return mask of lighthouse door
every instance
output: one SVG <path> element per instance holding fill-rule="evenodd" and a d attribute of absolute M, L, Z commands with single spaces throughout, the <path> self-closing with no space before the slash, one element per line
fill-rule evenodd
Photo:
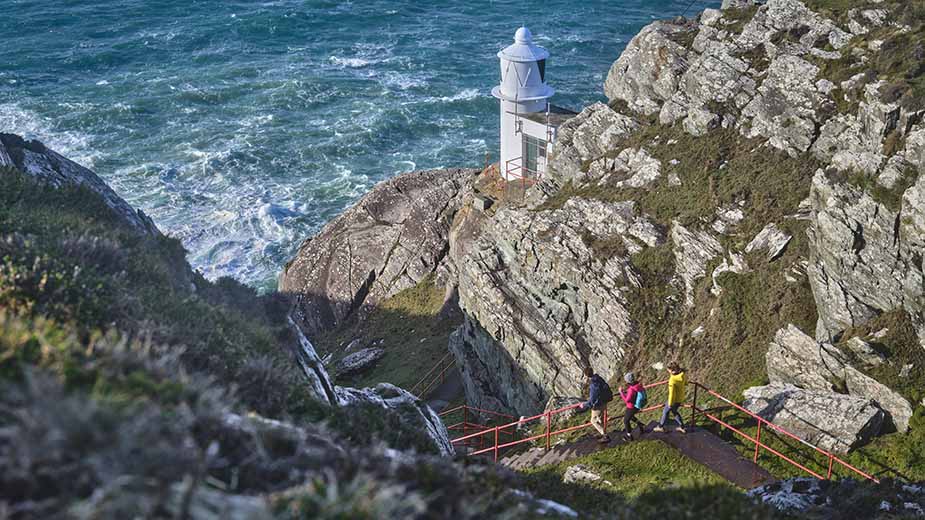
<path fill-rule="evenodd" d="M 523 166 L 525 176 L 535 177 L 540 170 L 545 166 L 546 141 L 533 137 L 523 133 Z"/>

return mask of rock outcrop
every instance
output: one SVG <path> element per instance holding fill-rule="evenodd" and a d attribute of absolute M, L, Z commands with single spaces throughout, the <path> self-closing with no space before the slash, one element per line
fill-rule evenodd
<path fill-rule="evenodd" d="M 343 413 L 362 413 L 371 409 L 380 415 L 394 417 L 406 431 L 422 435 L 436 452 L 444 456 L 451 456 L 456 453 L 450 441 L 446 427 L 440 418 L 429 406 L 407 391 L 387 383 L 381 383 L 374 388 L 361 389 L 336 387 L 338 405 L 342 408 Z"/>
<path fill-rule="evenodd" d="M 779 384 L 789 384 L 829 396 L 834 402 L 842 398 L 838 391 L 866 400 L 871 400 L 888 414 L 895 427 L 902 432 L 907 431 L 912 414 L 912 405 L 898 393 L 863 373 L 848 363 L 847 358 L 840 350 L 831 344 L 819 343 L 792 325 L 778 331 L 766 355 L 767 372 L 772 385 Z"/>
<path fill-rule="evenodd" d="M 845 453 L 868 440 L 879 432 L 883 419 L 883 413 L 871 400 L 845 395 L 806 390 L 787 384 L 773 383 L 766 386 L 750 388 L 744 392 L 745 399 L 743 406 L 752 412 L 797 435 L 803 439 L 823 449 L 838 453 Z"/>
<path fill-rule="evenodd" d="M 822 480 L 811 478 L 794 478 L 773 483 L 750 490 L 748 495 L 783 512 L 789 516 L 811 519 L 825 519 L 836 518 L 848 511 L 857 517 L 870 518 L 916 518 L 925 516 L 925 488 L 920 485 L 911 485 L 898 481 L 885 481 L 876 485 L 855 479 Z"/>
<path fill-rule="evenodd" d="M 12 167 L 48 183 L 53 187 L 72 186 L 81 186 L 93 191 L 131 227 L 144 235 L 159 236 L 160 233 L 152 220 L 141 211 L 133 208 L 110 188 L 96 173 L 62 156 L 38 141 L 28 141 L 17 135 L 0 133 L 0 167 Z"/>
<path fill-rule="evenodd" d="M 625 345 L 634 341 L 635 329 L 627 307 L 625 291 L 639 283 L 626 255 L 643 247 L 665 243 L 666 231 L 635 211 L 634 202 L 611 204 L 574 198 L 560 209 L 532 212 L 504 208 L 485 224 L 475 242 L 464 249 L 469 252 L 460 258 L 450 253 L 458 271 L 459 303 L 466 315 L 466 321 L 450 342 L 463 374 L 470 406 L 531 416 L 544 405 L 550 395 L 579 395 L 586 365 L 607 378 L 619 373 Z M 617 253 L 608 258 L 600 256 L 591 245 L 611 240 Z"/>
<path fill-rule="evenodd" d="M 413 172 L 395 177 L 378 185 L 354 206 L 330 222 L 319 234 L 303 243 L 294 259 L 286 266 L 280 277 L 280 291 L 294 295 L 296 302 L 293 317 L 309 336 L 332 328 L 354 315 L 362 316 L 378 302 L 415 285 L 434 272 L 447 251 L 449 226 L 460 204 L 463 191 L 477 170 L 465 169 L 449 169 Z"/>
<path fill-rule="evenodd" d="M 381 348 L 369 347 L 347 355 L 337 364 L 336 371 L 337 375 L 343 375 L 361 372 L 370 368 L 380 359 L 385 355 L 385 351 Z"/>

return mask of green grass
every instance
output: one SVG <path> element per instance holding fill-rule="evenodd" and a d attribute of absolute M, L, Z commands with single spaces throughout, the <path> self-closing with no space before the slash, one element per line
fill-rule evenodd
<path fill-rule="evenodd" d="M 51 367 L 74 384 L 80 377 L 70 373 L 93 359 L 98 363 L 110 354 L 95 358 L 85 350 L 100 337 L 117 332 L 129 342 L 137 338 L 153 345 L 170 345 L 181 356 L 184 366 L 238 387 L 239 397 L 245 405 L 269 415 L 300 414 L 310 407 L 300 376 L 285 368 L 291 365 L 289 347 L 294 340 L 285 324 L 286 302 L 277 297 L 263 297 L 227 278 L 212 284 L 190 269 L 181 242 L 167 237 L 142 235 L 122 221 L 93 190 L 72 186 L 53 189 L 15 170 L 0 170 L 0 307 L 27 322 L 48 319 L 63 331 L 50 345 L 58 345 L 55 357 L 47 354 L 53 348 L 46 345 L 37 360 L 31 347 L 0 352 L 8 375 L 14 372 L 9 360 Z M 137 373 L 133 378 L 136 388 L 152 395 L 166 390 Z M 279 368 L 274 379 L 266 379 L 261 373 Z M 88 374 L 86 384 L 107 386 Z"/>
<path fill-rule="evenodd" d="M 750 22 L 759 9 L 758 5 L 753 5 L 741 8 L 734 8 L 728 9 L 723 12 L 723 18 L 726 23 L 726 29 L 737 34 L 741 33 L 746 25 Z"/>
<path fill-rule="evenodd" d="M 360 387 L 386 382 L 409 389 L 443 357 L 447 354 L 448 337 L 461 323 L 459 312 L 443 311 L 445 288 L 438 286 L 432 276 L 420 282 L 417 286 L 407 289 L 380 303 L 364 321 L 355 319 L 332 331 L 311 339 L 322 354 L 335 353 L 330 367 L 348 353 L 343 350 L 351 341 L 359 339 L 360 348 L 372 345 L 385 350 L 385 356 L 371 369 L 363 373 L 339 378 L 338 382 Z"/>
<path fill-rule="evenodd" d="M 659 441 L 642 440 L 555 465 L 531 469 L 524 472 L 527 489 L 538 495 L 567 504 L 590 517 L 622 517 L 630 508 L 646 518 L 671 512 L 696 511 L 700 514 L 715 513 L 721 518 L 740 518 L 737 514 L 754 515 L 770 515 L 770 511 L 756 506 L 737 489 L 719 476 L 700 464 L 685 457 L 676 450 Z M 564 484 L 561 477 L 569 466 L 583 464 L 609 482 Z M 762 519 L 771 516 L 755 516 Z"/>
<path fill-rule="evenodd" d="M 536 210 L 556 209 L 573 196 L 613 202 L 633 200 L 638 203 L 640 211 L 665 224 L 675 220 L 686 226 L 695 225 L 713 217 L 716 209 L 743 201 L 748 208 L 747 217 L 739 226 L 737 237 L 743 247 L 767 222 L 778 222 L 797 209 L 798 203 L 808 196 L 812 175 L 822 165 L 810 157 L 792 158 L 781 152 L 763 147 L 761 141 L 743 138 L 737 131 L 721 129 L 701 137 L 690 136 L 679 126 L 647 125 L 620 142 L 608 155 L 616 155 L 626 148 L 643 148 L 663 164 L 663 176 L 652 185 L 640 189 L 618 188 L 608 185 L 577 185 L 569 183 Z M 670 186 L 667 178 L 672 171 L 677 174 L 682 184 L 678 186 Z"/>

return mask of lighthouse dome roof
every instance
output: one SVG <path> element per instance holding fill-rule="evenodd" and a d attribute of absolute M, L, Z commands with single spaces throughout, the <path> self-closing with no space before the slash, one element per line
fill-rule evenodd
<path fill-rule="evenodd" d="M 519 62 L 526 62 L 539 61 L 549 57 L 549 51 L 532 43 L 532 34 L 527 27 L 520 27 L 515 33 L 514 43 L 499 52 L 498 57 L 504 60 Z"/>

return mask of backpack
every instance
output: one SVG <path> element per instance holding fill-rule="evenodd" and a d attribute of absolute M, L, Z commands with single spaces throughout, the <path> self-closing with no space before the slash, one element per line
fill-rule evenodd
<path fill-rule="evenodd" d="M 645 389 L 639 389 L 637 392 L 635 402 L 635 407 L 637 410 L 641 410 L 646 407 L 647 401 L 647 395 Z"/>
<path fill-rule="evenodd" d="M 608 384 L 604 381 L 601 391 L 600 399 L 601 403 L 605 404 L 611 402 L 614 396 L 612 390 Z"/>

